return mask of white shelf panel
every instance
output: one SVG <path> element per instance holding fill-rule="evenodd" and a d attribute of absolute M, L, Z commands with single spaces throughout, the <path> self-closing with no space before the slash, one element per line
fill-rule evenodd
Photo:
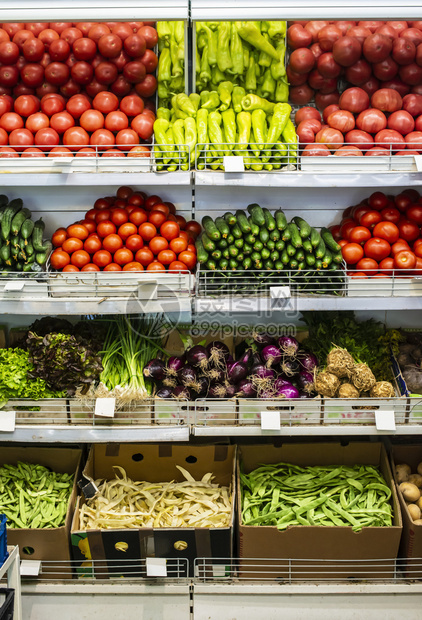
<path fill-rule="evenodd" d="M 188 172 L 169 173 L 163 174 L 151 172 L 122 172 L 84 173 L 80 172 L 68 173 L 40 173 L 38 174 L 28 173 L 5 172 L 0 174 L 1 183 L 3 187 L 19 187 L 23 186 L 28 187 L 67 187 L 90 186 L 120 185 L 139 186 L 190 186 L 192 182 L 192 173 Z"/>
<path fill-rule="evenodd" d="M 54 22 L 69 21 L 73 22 L 86 21 L 133 21 L 178 20 L 186 20 L 188 16 L 188 2 L 183 0 L 158 0 L 153 3 L 140 2 L 139 0 L 123 0 L 117 4 L 114 0 L 57 0 L 53 3 L 49 0 L 0 0 L 0 21 L 23 22 Z"/>
<path fill-rule="evenodd" d="M 102 443 L 115 442 L 119 443 L 136 442 L 176 442 L 189 440 L 189 426 L 165 426 L 143 427 L 116 425 L 107 427 L 87 425 L 74 426 L 66 425 L 54 425 L 53 427 L 36 425 L 16 426 L 14 433 L 0 433 L 0 442 L 47 443 Z"/>
<path fill-rule="evenodd" d="M 336 0 L 324 0 L 320 3 L 313 0 L 266 0 L 257 4 L 255 0 L 244 0 L 240 2 L 227 3 L 222 0 L 191 0 L 191 16 L 193 20 L 204 20 L 209 21 L 242 19 L 247 20 L 290 19 L 338 19 L 342 20 L 347 19 L 357 20 L 368 19 L 419 19 L 421 15 L 421 8 L 419 0 L 406 0 L 401 4 L 393 0 L 374 0 L 370 3 L 365 0 L 346 0 L 340 3 Z"/>
<path fill-rule="evenodd" d="M 397 425 L 395 433 L 388 431 L 378 431 L 375 426 L 351 423 L 349 424 L 340 424 L 319 426 L 315 424 L 311 425 L 282 426 L 280 430 L 268 431 L 264 431 L 258 426 L 248 426 L 244 425 L 236 426 L 228 426 L 224 425 L 220 426 L 192 426 L 192 434 L 199 437 L 220 437 L 224 436 L 239 437 L 258 437 L 281 436 L 303 437 L 316 436 L 320 437 L 331 436 L 363 436 L 422 435 L 422 425 L 413 425 L 409 424 Z"/>
<path fill-rule="evenodd" d="M 376 173 L 348 172 L 339 172 L 334 174 L 330 172 L 288 172 L 266 173 L 247 172 L 243 173 L 233 173 L 202 171 L 195 171 L 195 186 L 203 186 L 264 187 L 293 187 L 297 188 L 350 187 L 381 187 L 404 186 L 408 187 L 422 185 L 422 174 L 406 172 L 380 172 Z"/>
<path fill-rule="evenodd" d="M 244 297 L 198 298 L 194 299 L 194 313 L 199 314 L 203 313 L 222 314 L 231 313 L 235 314 L 250 313 L 254 314 L 267 312 L 318 311 L 363 310 L 422 310 L 422 297 L 413 296 L 405 297 L 334 297 L 322 296 L 318 298 L 294 297 L 278 301 L 259 297 Z"/>

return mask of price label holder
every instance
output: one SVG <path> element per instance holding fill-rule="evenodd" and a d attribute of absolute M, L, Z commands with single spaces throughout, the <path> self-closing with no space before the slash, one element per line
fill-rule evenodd
<path fill-rule="evenodd" d="M 166 558 L 156 558 L 152 557 L 150 558 L 146 558 L 146 571 L 147 577 L 167 577 L 167 573 Z"/>
<path fill-rule="evenodd" d="M 375 410 L 375 419 L 376 429 L 379 431 L 395 432 L 396 430 L 395 415 L 393 410 Z"/>
<path fill-rule="evenodd" d="M 416 168 L 418 172 L 422 172 L 422 156 L 420 155 L 415 155 L 414 157 Z"/>
<path fill-rule="evenodd" d="M 290 287 L 286 285 L 287 286 L 276 286 L 270 287 L 270 291 L 271 309 L 275 310 L 276 309 L 284 309 L 289 302 L 291 298 L 291 292 Z"/>
<path fill-rule="evenodd" d="M 280 411 L 261 411 L 261 430 L 270 431 L 277 430 L 281 430 Z"/>
<path fill-rule="evenodd" d="M 242 173 L 245 171 L 244 160 L 243 156 L 223 156 L 223 163 L 225 172 L 238 173 Z"/>
<path fill-rule="evenodd" d="M 20 569 L 20 575 L 23 576 L 31 577 L 31 576 L 35 577 L 39 575 L 41 568 L 41 561 L 29 560 L 21 560 Z"/>
<path fill-rule="evenodd" d="M 23 290 L 25 285 L 25 284 L 22 280 L 19 280 L 15 281 L 11 281 L 6 283 L 4 287 L 4 292 L 19 292 Z"/>
<path fill-rule="evenodd" d="M 0 432 L 12 432 L 15 430 L 16 412 L 14 411 L 0 411 Z"/>
<path fill-rule="evenodd" d="M 113 418 L 115 413 L 115 398 L 96 398 L 94 415 L 102 417 Z"/>

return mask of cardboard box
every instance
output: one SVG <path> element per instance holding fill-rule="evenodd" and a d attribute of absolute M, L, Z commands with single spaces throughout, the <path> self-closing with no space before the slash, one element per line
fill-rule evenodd
<path fill-rule="evenodd" d="M 96 575 L 106 579 L 113 572 L 116 577 L 116 561 L 121 569 L 121 576 L 129 576 L 135 570 L 139 576 L 141 568 L 137 561 L 147 557 L 168 558 L 167 566 L 175 566 L 179 558 L 187 558 L 192 575 L 194 559 L 198 557 L 228 558 L 232 556 L 235 484 L 235 462 L 236 446 L 218 445 L 197 446 L 185 444 L 94 444 L 91 449 L 83 474 L 88 480 L 95 480 L 99 478 L 114 479 L 114 464 L 123 467 L 129 477 L 136 481 L 164 482 L 174 480 L 181 481 L 185 479 L 175 465 L 185 467 L 196 480 L 200 480 L 206 473 L 211 472 L 215 475 L 214 482 L 233 488 L 233 507 L 231 525 L 225 528 L 153 528 L 94 530 L 80 530 L 79 512 L 75 511 L 71 532 L 72 555 L 77 567 L 77 574 L 85 576 L 90 569 L 90 559 L 96 560 L 95 569 Z M 123 543 L 127 548 L 123 553 L 118 543 Z"/>
<path fill-rule="evenodd" d="M 394 483 L 384 446 L 380 443 L 351 443 L 345 446 L 338 443 L 310 443 L 306 444 L 286 444 L 279 447 L 272 445 L 256 445 L 242 446 L 239 450 L 237 467 L 239 536 L 238 541 L 240 562 L 240 575 L 249 578 L 262 579 L 269 576 L 283 580 L 296 579 L 348 579 L 386 578 L 394 575 L 394 560 L 397 556 L 402 529 L 401 515 Z M 349 465 L 364 464 L 378 466 L 392 491 L 394 518 L 392 527 L 367 527 L 356 533 L 348 526 L 292 526 L 281 532 L 274 526 L 242 526 L 240 483 L 240 462 L 247 474 L 262 464 L 283 462 L 301 465 Z M 362 560 L 366 562 L 356 564 L 344 562 L 346 560 Z M 272 567 L 269 573 L 257 572 L 259 566 L 267 571 Z M 326 567 L 320 565 L 328 560 Z M 285 560 L 275 562 L 270 559 Z M 258 558 L 251 562 L 249 558 Z"/>
<path fill-rule="evenodd" d="M 422 445 L 396 445 L 391 447 L 392 468 L 397 487 L 397 491 L 401 509 L 403 522 L 403 532 L 401 541 L 399 554 L 401 558 L 407 558 L 401 567 L 408 579 L 422 579 L 422 570 L 420 557 L 422 557 L 422 525 L 417 525 L 413 523 L 402 494 L 398 489 L 397 479 L 395 473 L 395 465 L 405 463 L 411 467 L 412 473 L 417 473 L 417 466 L 422 460 Z"/>
<path fill-rule="evenodd" d="M 42 465 L 60 473 L 70 473 L 75 474 L 73 490 L 69 499 L 65 525 L 59 528 L 43 529 L 20 529 L 8 528 L 7 532 L 9 545 L 18 545 L 21 559 L 61 562 L 60 571 L 56 574 L 53 569 L 47 567 L 48 579 L 69 579 L 73 576 L 70 561 L 69 536 L 77 494 L 77 481 L 79 474 L 82 450 L 74 448 L 46 448 L 33 445 L 32 447 L 2 446 L 0 450 L 0 465 L 7 464 L 16 465 L 20 461 Z"/>

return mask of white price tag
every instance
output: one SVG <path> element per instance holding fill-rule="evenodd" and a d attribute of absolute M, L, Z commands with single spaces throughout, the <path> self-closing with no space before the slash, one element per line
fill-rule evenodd
<path fill-rule="evenodd" d="M 280 417 L 280 411 L 261 411 L 261 430 L 280 430 L 281 426 Z"/>
<path fill-rule="evenodd" d="M 395 432 L 396 430 L 395 415 L 393 410 L 375 410 L 375 419 L 376 427 L 378 431 L 386 431 Z"/>
<path fill-rule="evenodd" d="M 223 163 L 225 172 L 244 172 L 245 170 L 244 164 L 244 160 L 243 156 L 223 156 Z"/>
<path fill-rule="evenodd" d="M 274 287 L 270 287 L 270 295 L 271 299 L 283 299 L 290 298 L 291 296 L 291 291 L 289 286 L 276 286 Z"/>
<path fill-rule="evenodd" d="M 27 560 L 22 560 L 20 566 L 20 576 L 38 576 L 40 572 L 41 568 L 41 561 Z"/>
<path fill-rule="evenodd" d="M 115 413 L 115 398 L 96 398 L 95 409 L 94 415 L 98 416 L 107 417 L 113 418 Z"/>
<path fill-rule="evenodd" d="M 0 432 L 13 432 L 15 429 L 16 411 L 0 411 Z"/>
<path fill-rule="evenodd" d="M 213 577 L 225 577 L 226 575 L 226 571 L 227 567 L 224 565 L 213 565 L 212 567 Z"/>
<path fill-rule="evenodd" d="M 422 171 L 422 156 L 420 155 L 415 155 L 414 158 L 417 171 L 420 172 Z"/>
<path fill-rule="evenodd" d="M 146 569 L 147 577 L 167 577 L 167 573 L 166 560 L 165 558 L 156 558 L 150 557 L 152 558 L 146 558 Z"/>
<path fill-rule="evenodd" d="M 17 280 L 19 281 L 12 281 L 5 284 L 4 289 L 5 292 L 11 292 L 22 291 L 24 288 L 24 282 Z"/>

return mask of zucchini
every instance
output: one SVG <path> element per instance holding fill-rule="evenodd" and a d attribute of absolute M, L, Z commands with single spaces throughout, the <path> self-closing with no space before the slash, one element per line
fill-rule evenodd
<path fill-rule="evenodd" d="M 236 217 L 230 212 L 226 212 L 223 216 L 224 219 L 229 226 L 234 226 L 236 223 Z"/>
<path fill-rule="evenodd" d="M 290 240 L 290 244 L 294 246 L 296 248 L 302 247 L 302 240 L 300 236 L 299 231 L 294 222 L 290 222 L 288 225 L 287 229 L 289 230 L 291 236 Z"/>
<path fill-rule="evenodd" d="M 336 254 L 341 251 L 341 247 L 334 239 L 332 234 L 328 229 L 323 227 L 324 228 L 321 228 L 320 234 L 325 243 L 326 247 L 333 251 Z"/>
<path fill-rule="evenodd" d="M 208 236 L 205 232 L 203 232 L 200 238 L 205 251 L 207 252 L 211 252 L 215 250 L 216 249 L 216 245 L 215 244 Z"/>
<path fill-rule="evenodd" d="M 284 231 L 287 226 L 287 220 L 284 212 L 280 209 L 274 213 L 277 229 L 280 231 Z"/>
<path fill-rule="evenodd" d="M 274 218 L 270 212 L 267 208 L 264 208 L 263 210 L 265 221 L 265 225 L 267 230 L 270 231 L 274 230 L 276 227 L 276 222 Z"/>
<path fill-rule="evenodd" d="M 326 251 L 326 247 L 324 242 L 322 238 L 320 238 L 320 241 L 318 245 L 315 249 L 315 254 L 316 258 L 318 258 L 322 259 L 325 255 Z"/>
<path fill-rule="evenodd" d="M 258 204 L 255 203 L 248 205 L 247 210 L 252 217 L 252 221 L 258 226 L 265 226 L 266 222 L 263 210 L 262 209 Z"/>
<path fill-rule="evenodd" d="M 217 217 L 215 221 L 215 225 L 220 233 L 222 238 L 226 239 L 230 233 L 230 229 L 228 224 L 227 223 L 224 218 L 220 217 Z"/>
<path fill-rule="evenodd" d="M 317 247 L 319 243 L 321 238 L 319 233 L 318 232 L 315 228 L 311 228 L 310 238 L 310 242 L 311 242 L 313 248 L 315 248 Z"/>
<path fill-rule="evenodd" d="M 265 246 L 269 239 L 269 232 L 266 228 L 262 227 L 260 230 L 259 237 L 260 240 Z"/>
<path fill-rule="evenodd" d="M 14 216 L 12 220 L 11 227 L 11 234 L 15 236 L 18 235 L 25 220 L 29 219 L 31 216 L 30 210 L 26 208 L 23 208 L 17 212 Z"/>
<path fill-rule="evenodd" d="M 259 231 L 260 229 L 258 225 L 254 223 L 251 216 L 250 215 L 247 219 L 251 227 L 251 234 L 255 236 L 257 236 L 259 235 Z"/>
<path fill-rule="evenodd" d="M 243 234 L 248 235 L 251 231 L 251 227 L 245 214 L 244 211 L 238 210 L 236 212 L 237 223 Z"/>
<path fill-rule="evenodd" d="M 300 236 L 304 239 L 308 238 L 311 233 L 311 226 L 302 218 L 298 216 L 294 216 L 293 221 L 297 227 L 299 231 Z"/>
<path fill-rule="evenodd" d="M 202 219 L 202 225 L 209 238 L 214 241 L 218 241 L 221 237 L 221 234 L 217 227 L 215 223 L 210 216 L 204 216 Z"/>
<path fill-rule="evenodd" d="M 1 235 L 4 240 L 8 240 L 11 230 L 12 220 L 17 213 L 22 209 L 23 203 L 21 199 L 16 199 L 11 201 L 4 211 L 3 214 L 0 225 L 1 225 Z"/>
<path fill-rule="evenodd" d="M 241 230 L 237 224 L 231 228 L 231 233 L 236 239 L 239 239 L 243 237 L 242 231 Z"/>
<path fill-rule="evenodd" d="M 288 245 L 287 243 L 286 250 L 289 257 L 293 257 L 296 253 L 296 248 L 294 247 L 289 243 Z"/>
<path fill-rule="evenodd" d="M 34 248 L 36 252 L 41 252 L 44 250 L 42 236 L 43 238 L 43 234 L 45 227 L 45 225 L 41 218 L 35 222 L 33 231 L 32 236 L 32 243 Z"/>
<path fill-rule="evenodd" d="M 234 246 L 238 248 L 238 249 L 242 249 L 244 244 L 243 238 L 238 238 L 240 239 L 235 239 L 234 244 Z"/>

